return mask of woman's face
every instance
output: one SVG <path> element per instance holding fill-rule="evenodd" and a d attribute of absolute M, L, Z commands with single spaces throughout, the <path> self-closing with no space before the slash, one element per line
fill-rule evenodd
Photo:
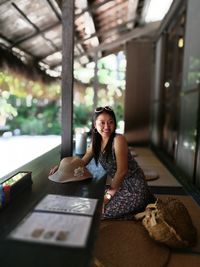
<path fill-rule="evenodd" d="M 109 138 L 111 134 L 115 131 L 115 123 L 113 119 L 109 114 L 105 113 L 101 113 L 96 119 L 96 120 L 94 125 L 98 132 L 102 137 L 103 138 Z"/>

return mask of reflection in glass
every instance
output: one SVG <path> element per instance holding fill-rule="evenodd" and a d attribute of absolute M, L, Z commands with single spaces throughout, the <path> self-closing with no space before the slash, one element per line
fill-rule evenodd
<path fill-rule="evenodd" d="M 178 137 L 178 124 L 180 112 L 180 96 L 182 77 L 183 55 L 184 38 L 185 18 L 185 14 L 184 10 L 183 13 L 173 21 L 172 25 L 169 30 L 166 34 L 166 47 L 164 79 L 163 86 L 163 110 L 162 139 L 162 149 L 174 160 L 176 156 Z M 182 40 L 182 42 L 179 41 Z"/>
<path fill-rule="evenodd" d="M 182 96 L 181 105 L 181 116 L 180 127 L 179 140 L 177 158 L 177 163 L 180 168 L 184 171 L 186 175 L 188 175 L 191 180 L 193 179 L 194 166 L 195 162 L 196 136 L 197 134 L 197 121 L 198 99 L 198 94 L 199 93 L 196 92 L 188 94 Z"/>

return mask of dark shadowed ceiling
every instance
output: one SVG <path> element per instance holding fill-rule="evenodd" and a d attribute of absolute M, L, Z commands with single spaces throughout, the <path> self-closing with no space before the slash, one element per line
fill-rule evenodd
<path fill-rule="evenodd" d="M 0 0 L 0 47 L 9 51 L 16 56 L 26 64 L 31 64 L 37 66 L 51 76 L 60 76 L 61 71 L 62 51 L 62 0 Z M 133 38 L 137 38 L 143 36 L 151 36 L 160 23 L 154 23 L 144 24 L 144 9 L 147 1 L 143 0 L 75 0 L 75 17 L 74 26 L 75 33 L 74 52 L 75 60 L 83 65 L 94 59 L 96 51 L 102 56 L 115 52 L 127 41 Z"/>

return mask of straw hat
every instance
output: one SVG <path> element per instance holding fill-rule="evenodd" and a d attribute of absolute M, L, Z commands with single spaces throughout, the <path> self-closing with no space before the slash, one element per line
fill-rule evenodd
<path fill-rule="evenodd" d="M 78 157 L 66 157 L 61 160 L 58 170 L 53 174 L 48 176 L 48 178 L 52 181 L 60 183 L 64 183 L 74 181 L 79 181 L 84 180 L 90 178 L 92 178 L 92 174 L 88 171 L 84 165 L 84 162 Z"/>

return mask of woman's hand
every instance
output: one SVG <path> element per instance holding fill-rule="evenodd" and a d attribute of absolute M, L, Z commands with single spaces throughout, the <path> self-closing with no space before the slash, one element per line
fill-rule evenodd
<path fill-rule="evenodd" d="M 114 189 L 108 189 L 105 193 L 103 203 L 102 209 L 102 213 L 104 213 L 105 209 L 105 207 L 109 202 L 112 198 L 116 192 L 116 190 Z"/>
<path fill-rule="evenodd" d="M 109 200 L 105 194 L 104 197 L 102 208 L 102 212 L 103 214 L 105 210 L 105 206 L 109 203 L 110 199 Z"/>
<path fill-rule="evenodd" d="M 49 175 L 51 175 L 55 173 L 58 169 L 59 166 L 57 165 L 55 166 L 50 170 Z"/>

